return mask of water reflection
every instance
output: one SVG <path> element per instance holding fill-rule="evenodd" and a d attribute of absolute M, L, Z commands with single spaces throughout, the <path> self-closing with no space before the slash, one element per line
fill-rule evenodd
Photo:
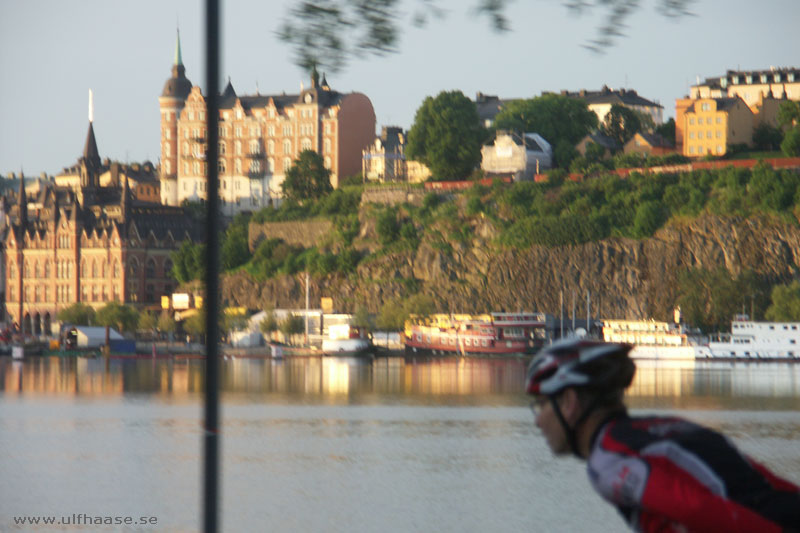
<path fill-rule="evenodd" d="M 521 359 L 440 358 L 430 359 L 395 357 L 374 359 L 308 357 L 280 360 L 239 358 L 225 359 L 222 365 L 221 389 L 227 394 L 272 395 L 288 398 L 295 396 L 323 396 L 329 401 L 350 401 L 354 398 L 375 395 L 403 398 L 421 397 L 506 398 L 519 403 L 528 361 Z M 672 407 L 793 409 L 800 407 L 800 365 L 785 363 L 711 363 L 707 362 L 672 364 L 642 362 L 638 366 L 636 377 L 628 395 L 633 406 L 655 406 Z M 204 384 L 204 361 L 198 358 L 154 359 L 97 359 L 46 357 L 14 361 L 9 358 L 0 358 L 0 391 L 7 396 L 19 394 L 114 395 L 130 393 L 147 393 L 178 396 L 202 393 Z"/>

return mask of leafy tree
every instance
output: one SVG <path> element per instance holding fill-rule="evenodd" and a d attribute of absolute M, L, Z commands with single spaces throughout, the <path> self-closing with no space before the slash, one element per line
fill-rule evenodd
<path fill-rule="evenodd" d="M 781 103 L 778 112 L 778 121 L 781 126 L 785 128 L 789 128 L 800 124 L 800 101 L 792 100 L 788 100 Z"/>
<path fill-rule="evenodd" d="M 796 126 L 786 132 L 784 139 L 780 146 L 783 153 L 789 157 L 795 157 L 800 156 L 800 126 Z"/>
<path fill-rule="evenodd" d="M 359 306 L 354 314 L 352 323 L 355 326 L 363 328 L 367 330 L 372 330 L 374 327 L 374 321 L 371 314 L 365 306 Z"/>
<path fill-rule="evenodd" d="M 655 132 L 665 139 L 672 143 L 674 146 L 676 137 L 675 132 L 676 126 L 674 118 L 670 117 L 667 122 L 665 122 L 655 127 Z"/>
<path fill-rule="evenodd" d="M 177 251 L 171 253 L 171 258 L 173 265 L 171 275 L 180 283 L 186 283 L 193 280 L 205 278 L 205 245 L 192 243 L 191 241 L 185 240 Z"/>
<path fill-rule="evenodd" d="M 647 201 L 638 206 L 634 219 L 634 232 L 637 237 L 649 237 L 665 222 L 666 214 L 661 202 L 655 201 Z"/>
<path fill-rule="evenodd" d="M 278 37 L 292 47 L 295 64 L 308 69 L 319 65 L 335 71 L 343 68 L 350 58 L 371 54 L 380 56 L 397 51 L 402 37 L 402 25 L 405 18 L 397 14 L 403 11 L 400 0 L 379 0 L 363 1 L 341 0 L 316 0 L 314 1 L 290 2 L 279 28 Z M 605 0 L 573 2 L 564 0 L 563 4 L 578 16 L 586 10 L 592 10 L 592 16 L 598 19 L 597 35 L 586 43 L 586 48 L 600 53 L 610 47 L 622 35 L 630 17 L 641 7 L 641 3 L 628 0 Z M 476 0 L 467 3 L 475 13 L 488 19 L 492 28 L 498 31 L 508 31 L 511 25 L 505 11 L 510 0 Z M 409 9 L 413 25 L 422 26 L 431 18 L 440 17 L 445 11 L 436 0 L 415 0 L 416 8 Z M 662 15 L 672 18 L 686 15 L 693 0 L 657 0 L 656 7 Z"/>
<path fill-rule="evenodd" d="M 687 321 L 700 327 L 707 331 L 722 331 L 728 328 L 733 317 L 749 302 L 753 308 L 754 313 L 761 313 L 766 306 L 766 293 L 764 281 L 751 272 L 743 272 L 736 278 L 722 266 L 714 270 L 688 269 L 678 273 L 678 295 L 677 302 L 680 306 Z"/>
<path fill-rule="evenodd" d="M 766 319 L 771 321 L 786 322 L 795 322 L 800 321 L 800 281 L 794 281 L 787 285 L 777 285 L 773 287 L 771 294 L 771 303 L 765 314 Z"/>
<path fill-rule="evenodd" d="M 409 132 L 406 154 L 409 159 L 417 160 L 428 166 L 433 176 L 439 179 L 461 179 L 470 174 L 480 162 L 482 142 L 485 136 L 485 132 L 480 123 L 475 104 L 460 91 L 443 91 L 434 98 L 427 97 L 416 113 L 413 125 Z"/>
<path fill-rule="evenodd" d="M 311 199 L 318 199 L 331 192 L 333 188 L 330 182 L 330 172 L 324 165 L 324 161 L 321 155 L 311 150 L 304 150 L 287 172 L 282 187 L 283 193 L 286 198 L 301 204 Z"/>
<path fill-rule="evenodd" d="M 305 322 L 303 317 L 293 314 L 289 314 L 284 320 L 280 322 L 279 327 L 285 338 L 291 342 L 292 336 L 305 332 Z"/>
<path fill-rule="evenodd" d="M 198 312 L 185 319 L 183 322 L 183 328 L 186 333 L 193 337 L 204 336 L 206 333 L 206 315 L 205 308 L 200 308 Z"/>
<path fill-rule="evenodd" d="M 159 332 L 170 334 L 174 334 L 177 330 L 177 324 L 172 315 L 164 310 L 158 318 L 157 324 L 157 328 Z"/>
<path fill-rule="evenodd" d="M 753 142 L 756 148 L 760 150 L 775 150 L 779 149 L 783 138 L 783 132 L 779 129 L 772 126 L 766 123 L 762 123 L 754 129 L 753 136 Z"/>
<path fill-rule="evenodd" d="M 259 324 L 259 330 L 269 338 L 271 338 L 272 334 L 279 329 L 279 326 L 276 318 L 274 312 L 270 310 Z"/>
<path fill-rule="evenodd" d="M 404 323 L 411 314 L 422 316 L 434 313 L 436 309 L 434 301 L 430 296 L 418 293 L 411 296 L 406 299 L 398 298 L 387 301 L 382 306 L 376 320 L 376 328 L 388 331 L 401 331 L 404 327 Z"/>
<path fill-rule="evenodd" d="M 132 331 L 136 328 L 139 320 L 139 313 L 134 307 L 117 302 L 110 302 L 96 312 L 96 324 L 103 326 L 108 326 L 116 328 L 120 333 Z"/>
<path fill-rule="evenodd" d="M 147 312 L 143 312 L 139 314 L 139 318 L 137 328 L 140 331 L 152 331 L 156 330 L 157 326 L 157 317 L 153 313 Z"/>
<path fill-rule="evenodd" d="M 81 303 L 74 303 L 68 307 L 59 311 L 57 315 L 58 320 L 64 323 L 74 325 L 92 325 L 94 322 L 96 312 L 94 310 L 91 306 Z"/>
<path fill-rule="evenodd" d="M 564 95 L 544 94 L 531 99 L 511 101 L 495 116 L 495 128 L 500 129 L 506 129 L 521 132 L 534 132 L 539 134 L 553 146 L 558 147 L 560 143 L 566 142 L 572 147 L 597 126 L 597 115 L 589 110 L 587 104 L 584 100 L 572 98 Z M 555 154 L 560 166 L 564 167 L 564 162 Z"/>
<path fill-rule="evenodd" d="M 376 231 L 381 244 L 387 245 L 395 241 L 398 237 L 400 228 L 397 219 L 397 213 L 395 209 L 389 208 L 381 211 L 377 217 L 376 226 Z"/>
<path fill-rule="evenodd" d="M 249 216 L 239 214 L 228 227 L 222 240 L 222 244 L 220 254 L 222 268 L 226 270 L 231 270 L 247 262 L 251 257 L 248 241 L 248 228 Z"/>
<path fill-rule="evenodd" d="M 637 133 L 645 129 L 646 123 L 643 115 L 632 109 L 618 104 L 613 104 L 610 110 L 607 114 L 600 129 L 606 135 L 616 141 L 620 148 L 626 143 Z"/>

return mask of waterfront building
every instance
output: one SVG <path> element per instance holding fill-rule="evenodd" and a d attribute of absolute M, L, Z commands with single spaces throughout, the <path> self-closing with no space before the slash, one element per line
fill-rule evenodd
<path fill-rule="evenodd" d="M 57 312 L 80 301 L 97 309 L 113 301 L 141 306 L 156 303 L 162 294 L 169 294 L 176 284 L 169 274 L 173 266 L 169 256 L 184 239 L 195 237 L 195 227 L 182 209 L 138 200 L 132 192 L 122 164 L 105 165 L 99 155 L 91 120 L 83 153 L 77 164 L 62 173 L 62 184 L 49 180 L 40 180 L 35 193 L 27 191 L 23 175 L 16 192 L 7 192 L 2 201 L 3 218 L 6 225 L 4 243 L 5 321 L 17 324 L 26 334 L 51 334 L 51 323 L 57 319 Z M 102 176 L 109 177 L 105 184 L 100 181 Z"/>
<path fill-rule="evenodd" d="M 218 167 L 220 203 L 224 214 L 231 215 L 244 211 L 254 211 L 273 204 L 282 197 L 282 184 L 287 172 L 302 151 L 313 150 L 323 158 L 324 164 L 331 172 L 331 184 L 336 189 L 341 179 L 362 172 L 362 150 L 375 139 L 375 113 L 369 98 L 360 92 L 341 94 L 330 87 L 323 73 L 321 80 L 315 68 L 312 73 L 309 88 L 302 88 L 298 94 L 252 95 L 237 95 L 230 80 L 221 95 L 219 106 L 219 132 L 218 161 L 206 162 L 206 100 L 199 86 L 193 86 L 186 76 L 178 37 L 171 77 L 167 80 L 159 100 L 161 115 L 161 202 L 166 205 L 180 205 L 184 200 L 203 201 L 207 198 L 206 177 L 208 163 Z"/>

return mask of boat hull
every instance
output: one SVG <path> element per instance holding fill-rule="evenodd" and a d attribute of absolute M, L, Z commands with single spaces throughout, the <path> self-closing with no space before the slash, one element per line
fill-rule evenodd
<path fill-rule="evenodd" d="M 322 351 L 325 356 L 340 356 L 347 357 L 361 355 L 367 355 L 371 354 L 373 346 L 369 339 L 357 338 L 352 339 L 325 339 L 322 343 Z"/>

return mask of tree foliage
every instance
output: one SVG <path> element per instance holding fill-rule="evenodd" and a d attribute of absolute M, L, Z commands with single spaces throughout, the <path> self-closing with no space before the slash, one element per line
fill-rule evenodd
<path fill-rule="evenodd" d="M 201 243 L 196 244 L 186 239 L 177 251 L 171 253 L 171 258 L 173 265 L 171 275 L 180 283 L 186 283 L 190 281 L 205 278 L 205 245 Z"/>
<path fill-rule="evenodd" d="M 228 227 L 223 237 L 220 252 L 221 267 L 225 270 L 231 270 L 248 262 L 251 256 L 248 243 L 248 227 L 250 216 L 245 214 L 238 214 Z"/>
<path fill-rule="evenodd" d="M 104 326 L 114 327 L 121 333 L 134 331 L 138 325 L 139 319 L 139 314 L 137 310 L 131 306 L 117 302 L 110 302 L 96 312 L 95 322 L 99 325 Z"/>
<path fill-rule="evenodd" d="M 174 333 L 177 329 L 177 324 L 175 320 L 171 314 L 165 311 L 159 315 L 156 328 L 163 333 Z"/>
<path fill-rule="evenodd" d="M 403 32 L 403 27 L 409 20 L 413 26 L 424 26 L 432 18 L 441 18 L 445 12 L 437 0 L 322 0 L 289 2 L 278 31 L 279 38 L 292 47 L 294 64 L 310 70 L 314 66 L 323 66 L 334 71 L 343 68 L 351 58 L 369 54 L 379 56 L 398 51 Z M 596 36 L 588 40 L 584 46 L 591 51 L 602 53 L 623 35 L 629 18 L 641 7 L 640 2 L 627 0 L 585 0 L 580 2 L 564 1 L 564 6 L 577 16 L 589 11 L 598 21 Z M 464 5 L 473 13 L 485 17 L 496 31 L 506 31 L 512 28 L 506 9 L 511 0 L 475 0 Z M 665 17 L 674 18 L 687 15 L 692 0 L 656 0 L 656 9 Z M 409 13 L 408 17 L 397 15 L 400 13 Z"/>
<path fill-rule="evenodd" d="M 294 202 L 301 204 L 310 199 L 318 199 L 333 191 L 330 181 L 330 171 L 325 167 L 323 157 L 312 150 L 304 150 L 299 154 L 298 158 L 286 173 L 286 177 L 282 185 L 284 197 Z"/>
<path fill-rule="evenodd" d="M 757 149 L 765 151 L 771 151 L 779 149 L 783 138 L 783 133 L 780 129 L 763 122 L 755 128 L 753 132 L 753 143 Z"/>
<path fill-rule="evenodd" d="M 771 297 L 771 303 L 765 314 L 765 318 L 770 321 L 787 322 L 796 322 L 800 321 L 800 281 L 794 281 L 787 285 L 777 285 L 772 288 Z"/>
<path fill-rule="evenodd" d="M 619 147 L 623 146 L 637 133 L 645 130 L 652 126 L 652 119 L 630 108 L 617 104 L 613 104 L 610 110 L 606 115 L 600 129 L 604 134 L 616 141 Z"/>
<path fill-rule="evenodd" d="M 96 313 L 91 306 L 77 302 L 64 309 L 60 310 L 57 314 L 58 320 L 66 324 L 75 325 L 93 325 Z"/>
<path fill-rule="evenodd" d="M 596 114 L 588 109 L 588 106 L 584 100 L 572 98 L 564 95 L 547 94 L 530 99 L 513 101 L 504 106 L 495 118 L 495 128 L 539 134 L 552 146 L 557 147 L 561 144 L 566 142 L 571 148 L 596 127 L 598 122 Z M 559 165 L 563 166 L 563 162 L 559 159 Z"/>
<path fill-rule="evenodd" d="M 435 97 L 427 97 L 416 113 L 414 123 L 409 131 L 406 152 L 408 158 L 422 162 L 430 169 L 435 179 L 463 179 L 473 171 L 480 163 L 482 142 L 486 134 L 480 123 L 475 104 L 460 91 L 443 91 Z"/>
<path fill-rule="evenodd" d="M 284 320 L 279 323 L 279 330 L 283 333 L 285 338 L 291 342 L 292 337 L 305 331 L 305 322 L 303 317 L 295 314 L 289 314 Z"/>

